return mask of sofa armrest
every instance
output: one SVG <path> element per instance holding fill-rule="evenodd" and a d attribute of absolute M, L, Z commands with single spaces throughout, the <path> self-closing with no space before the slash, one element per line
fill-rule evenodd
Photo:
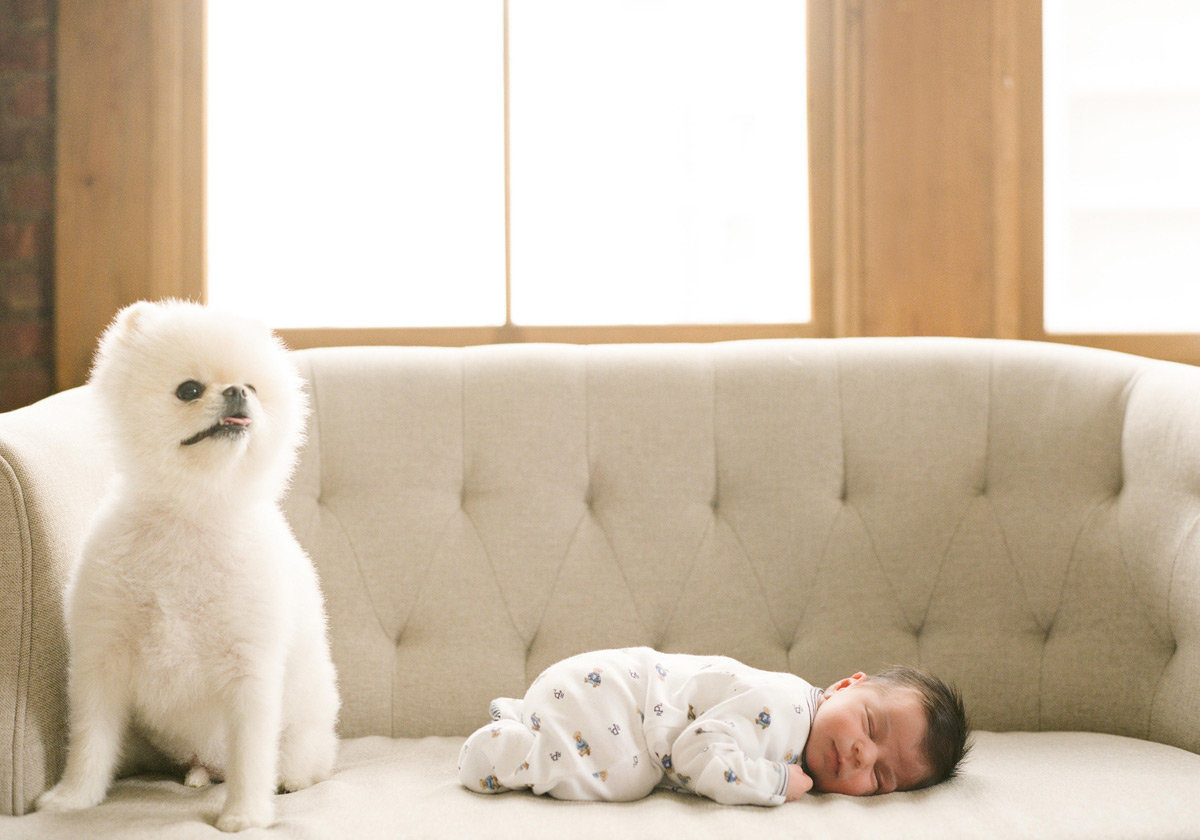
<path fill-rule="evenodd" d="M 1155 363 L 1148 366 L 1131 385 L 1123 433 L 1124 483 L 1122 505 L 1129 513 L 1121 519 L 1120 548 L 1124 564 L 1142 569 L 1137 579 L 1129 578 L 1128 600 L 1136 603 L 1166 656 L 1157 681 L 1144 689 L 1153 692 L 1147 738 L 1200 753 L 1200 589 L 1200 399 L 1195 367 Z"/>
<path fill-rule="evenodd" d="M 35 798 L 59 777 L 64 760 L 66 741 L 66 676 L 67 648 L 63 628 L 62 592 L 68 571 L 77 555 L 88 523 L 103 494 L 111 470 L 107 457 L 95 439 L 92 395 L 87 387 L 69 390 L 25 408 L 0 415 L 0 814 L 21 814 L 31 809 Z"/>

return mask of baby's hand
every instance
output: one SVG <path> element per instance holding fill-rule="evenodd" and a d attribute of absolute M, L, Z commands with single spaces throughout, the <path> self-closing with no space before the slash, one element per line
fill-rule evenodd
<path fill-rule="evenodd" d="M 813 785 L 813 780 L 808 776 L 804 772 L 798 765 L 792 764 L 787 765 L 788 778 L 787 789 L 785 797 L 786 801 L 794 801 L 812 789 Z"/>

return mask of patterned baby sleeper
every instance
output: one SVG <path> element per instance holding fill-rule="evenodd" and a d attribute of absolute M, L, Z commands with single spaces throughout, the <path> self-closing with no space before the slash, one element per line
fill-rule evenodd
<path fill-rule="evenodd" d="M 559 662 L 542 672 L 521 700 L 498 698 L 492 705 L 494 721 L 468 737 L 460 755 L 460 782 L 474 791 L 489 793 L 521 788 L 563 799 L 622 801 L 646 797 L 657 785 L 692 792 L 729 804 L 781 804 L 787 789 L 787 763 L 799 763 L 822 692 L 793 674 L 757 670 L 729 658 L 660 653 L 646 647 L 585 653 Z"/>

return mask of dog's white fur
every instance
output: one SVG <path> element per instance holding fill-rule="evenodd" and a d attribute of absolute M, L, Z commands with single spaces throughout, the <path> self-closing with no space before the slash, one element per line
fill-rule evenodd
<path fill-rule="evenodd" d="M 37 801 L 39 809 L 65 811 L 96 805 L 106 796 L 129 724 L 137 726 L 159 750 L 189 769 L 187 782 L 197 786 L 223 776 L 228 792 L 216 826 L 225 831 L 267 826 L 274 820 L 274 791 L 302 789 L 329 776 L 335 756 L 338 698 L 320 590 L 314 568 L 290 530 L 279 507 L 302 439 L 307 406 L 299 376 L 280 344 L 266 328 L 194 303 L 138 303 L 121 311 L 102 338 L 90 380 L 104 406 L 98 427 L 111 434 L 118 475 L 85 539 L 82 556 L 67 588 L 70 742 L 64 778 Z M 233 413 L 243 415 L 217 434 L 186 443 Z M 176 393 L 188 380 L 204 385 L 203 395 L 189 400 L 195 388 Z M 236 411 L 229 408 L 240 392 L 245 398 Z"/>

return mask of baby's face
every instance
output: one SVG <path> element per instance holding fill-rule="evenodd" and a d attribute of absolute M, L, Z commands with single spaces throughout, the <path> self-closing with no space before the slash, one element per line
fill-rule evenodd
<path fill-rule="evenodd" d="M 930 770 L 922 745 L 927 729 L 926 717 L 919 694 L 911 689 L 872 682 L 857 674 L 830 687 L 817 711 L 805 750 L 805 761 L 816 790 L 862 796 L 916 788 L 928 777 Z"/>

